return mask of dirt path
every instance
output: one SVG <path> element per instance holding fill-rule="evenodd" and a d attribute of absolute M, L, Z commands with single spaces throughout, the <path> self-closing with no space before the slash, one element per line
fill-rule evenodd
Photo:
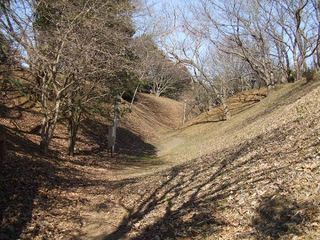
<path fill-rule="evenodd" d="M 227 122 L 216 122 L 210 118 L 188 127 L 172 131 L 164 128 L 157 133 L 158 137 L 149 142 L 136 135 L 130 135 L 124 130 L 124 134 L 144 149 L 147 154 L 141 156 L 131 151 L 132 157 L 117 156 L 111 160 L 106 152 L 98 152 L 89 157 L 84 155 L 73 159 L 58 157 L 44 158 L 35 151 L 30 155 L 25 154 L 25 148 L 36 147 L 34 143 L 21 135 L 14 135 L 12 129 L 9 136 L 14 151 L 0 170 L 0 187 L 1 239 L 183 239 L 292 239 L 319 239 L 320 169 L 320 90 L 319 83 L 307 85 L 298 83 L 277 89 L 260 102 L 233 116 L 232 120 Z M 99 146 L 100 141 L 99 135 L 89 140 L 94 141 Z M 152 128 L 152 119 L 141 128 Z M 101 132 L 106 127 L 102 125 L 93 132 Z"/>
<path fill-rule="evenodd" d="M 320 115 L 320 87 L 300 99 L 292 103 L 265 115 L 261 119 L 268 121 L 277 117 L 278 123 L 265 122 L 269 129 L 264 129 L 263 122 L 257 119 L 258 127 L 262 129 L 260 133 L 255 132 L 255 136 L 230 145 L 222 150 L 218 150 L 194 159 L 192 161 L 159 173 L 131 179 L 120 188 L 112 191 L 111 197 L 102 194 L 98 200 L 108 206 L 103 213 L 91 214 L 87 221 L 88 225 L 83 227 L 84 239 L 244 239 L 314 239 L 320 239 L 320 123 L 318 119 Z M 188 144 L 178 137 L 173 138 L 162 147 L 168 150 L 167 154 L 176 149 L 182 144 Z M 254 128 L 249 124 L 242 131 Z"/>

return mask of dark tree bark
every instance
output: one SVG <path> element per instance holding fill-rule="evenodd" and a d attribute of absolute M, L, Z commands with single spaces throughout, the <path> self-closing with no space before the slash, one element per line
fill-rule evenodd
<path fill-rule="evenodd" d="M 68 153 L 70 156 L 74 156 L 75 152 L 75 148 L 77 139 L 77 136 L 81 120 L 81 112 L 77 112 L 79 113 L 71 113 L 71 114 L 68 120 L 69 144 L 68 149 Z"/>
<path fill-rule="evenodd" d="M 7 152 L 6 139 L 6 135 L 4 127 L 0 126 L 0 163 L 5 161 L 7 158 Z"/>

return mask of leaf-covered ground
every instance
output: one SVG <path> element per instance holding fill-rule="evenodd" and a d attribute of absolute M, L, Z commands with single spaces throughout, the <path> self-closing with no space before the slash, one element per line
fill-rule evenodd
<path fill-rule="evenodd" d="M 98 151 L 80 155 L 74 158 L 65 158 L 60 152 L 62 139 L 55 138 L 54 146 L 58 150 L 46 158 L 37 152 L 36 136 L 23 131 L 18 134 L 14 127 L 7 129 L 10 150 L 8 159 L 0 165 L 0 239 L 178 239 L 320 239 L 320 87 L 316 86 L 304 86 L 304 91 L 299 90 L 291 91 L 294 98 L 279 99 L 274 108 L 269 108 L 255 115 L 249 116 L 237 126 L 231 125 L 224 137 L 212 139 L 211 143 L 218 143 L 214 146 L 206 145 L 204 153 L 190 158 L 188 162 L 163 170 L 137 177 L 148 164 L 153 165 L 153 170 L 157 168 L 156 162 L 138 155 L 127 159 L 119 156 L 111 160 L 105 152 Z M 223 123 L 212 123 L 208 125 L 193 126 L 192 134 L 199 128 L 208 130 L 218 125 L 223 129 Z M 36 117 L 28 114 L 30 126 L 31 130 L 36 124 Z M 90 135 L 99 149 L 99 136 Z M 168 154 L 167 158 L 176 159 L 175 154 Z M 90 143 L 86 137 L 83 146 Z M 210 135 L 203 134 L 207 141 Z M 197 136 L 196 141 L 200 142 L 201 136 Z M 181 143 L 188 147 L 186 140 Z M 184 146 L 176 146 L 179 151 Z M 133 135 L 133 140 L 140 140 Z M 146 146 L 142 141 L 139 146 Z M 211 136 L 217 137 L 219 132 Z M 197 144 L 190 140 L 190 144 Z"/>

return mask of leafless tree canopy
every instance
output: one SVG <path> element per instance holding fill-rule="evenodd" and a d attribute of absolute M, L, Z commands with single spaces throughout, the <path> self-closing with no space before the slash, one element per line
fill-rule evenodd
<path fill-rule="evenodd" d="M 182 66 L 177 64 L 166 56 L 164 51 L 160 50 L 158 46 L 154 42 L 151 36 L 144 35 L 136 39 L 136 54 L 139 58 L 139 64 L 140 62 L 139 71 L 139 76 L 141 80 L 143 85 L 153 94 L 157 96 L 164 95 L 174 97 L 178 97 L 179 93 L 182 93 L 184 89 L 188 88 L 190 86 L 191 76 L 186 68 Z"/>
<path fill-rule="evenodd" d="M 282 1 L 234 0 L 202 0 L 189 2 L 182 10 L 173 5 L 161 11 L 161 16 L 153 16 L 152 6 L 144 5 L 143 1 L 122 0 L 118 1 L 88 0 L 84 1 L 68 0 L 51 1 L 47 0 L 7 0 L 0 3 L 0 60 L 2 65 L 9 62 L 9 56 L 14 56 L 14 61 L 22 65 L 27 76 L 24 83 L 33 99 L 39 102 L 43 116 L 41 131 L 41 149 L 47 151 L 58 121 L 66 121 L 69 129 L 69 153 L 73 154 L 78 128 L 85 115 L 90 115 L 90 108 L 101 100 L 112 102 L 115 96 L 120 96 L 129 91 L 135 93 L 147 85 L 150 92 L 158 96 L 165 94 L 175 97 L 177 92 L 182 92 L 193 83 L 202 90 L 196 90 L 197 99 L 204 99 L 206 107 L 220 105 L 223 109 L 225 119 L 231 118 L 227 98 L 238 92 L 259 86 L 264 86 L 271 89 L 277 84 L 301 79 L 307 74 L 319 70 L 319 37 L 320 5 L 317 0 Z M 150 22 L 144 21 L 146 16 L 154 20 Z"/>
<path fill-rule="evenodd" d="M 256 86 L 265 86 L 271 89 L 278 83 L 291 82 L 295 80 L 301 80 L 303 73 L 309 71 L 313 67 L 316 71 L 319 57 L 319 2 L 315 0 L 283 1 L 274 0 L 270 1 L 251 1 L 229 0 L 225 1 L 219 0 L 201 0 L 197 1 L 186 2 L 186 5 L 180 8 L 168 11 L 160 16 L 170 16 L 173 24 L 163 30 L 164 37 L 158 34 L 158 38 L 166 52 L 179 63 L 188 67 L 193 74 L 195 81 L 201 84 L 214 103 L 217 99 L 223 105 L 227 96 L 232 93 Z M 228 116 L 228 107 L 224 105 L 225 113 Z M 164 27 L 159 23 L 158 30 Z"/>
<path fill-rule="evenodd" d="M 28 82 L 31 94 L 35 96 L 41 105 L 43 116 L 43 122 L 41 131 L 42 137 L 41 146 L 44 152 L 47 152 L 49 144 L 58 121 L 64 117 L 68 118 L 70 133 L 70 154 L 73 151 L 76 133 L 82 115 L 87 109 L 89 103 L 99 98 L 113 95 L 123 90 L 128 85 L 133 67 L 130 46 L 130 40 L 134 32 L 131 20 L 131 14 L 133 7 L 129 1 L 101 1 L 97 0 L 79 1 L 58 1 L 34 0 L 23 1 L 17 0 L 2 6 L 3 15 L 0 22 L 0 26 L 9 40 L 20 49 L 19 61 L 29 73 Z"/>

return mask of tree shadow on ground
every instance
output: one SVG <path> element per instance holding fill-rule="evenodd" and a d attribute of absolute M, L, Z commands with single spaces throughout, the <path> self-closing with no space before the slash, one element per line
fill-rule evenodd
<path fill-rule="evenodd" d="M 16 104 L 13 100 L 18 99 L 22 96 L 18 96 L 10 98 L 0 99 L 0 117 L 14 120 L 21 119 L 23 115 L 24 111 L 26 113 L 31 113 L 39 116 L 39 112 L 33 110 L 37 103 L 29 99 L 26 99 L 22 102 Z M 12 106 L 9 106 L 3 103 L 7 103 L 10 102 Z"/>
<path fill-rule="evenodd" d="M 185 127 L 185 128 L 193 126 L 200 125 L 215 123 L 224 121 L 226 120 L 222 120 L 218 119 L 220 120 L 209 120 L 196 122 L 189 125 Z"/>
<path fill-rule="evenodd" d="M 210 112 L 209 110 L 208 115 L 206 118 L 208 120 L 202 121 L 194 122 L 183 127 L 185 129 L 192 126 L 208 124 L 221 122 L 226 121 L 223 116 L 223 109 L 220 107 L 216 107 L 216 110 L 219 110 L 214 114 L 209 114 Z M 241 104 L 234 105 L 230 104 L 229 106 L 230 108 L 231 116 L 233 116 L 241 113 L 251 108 L 261 101 L 262 100 L 247 100 L 242 102 L 241 103 Z"/>
<path fill-rule="evenodd" d="M 261 101 L 259 100 L 257 101 L 250 101 L 242 103 L 242 105 L 240 107 L 232 109 L 231 110 L 233 116 L 241 113 L 246 111 L 246 110 L 250 109 L 254 106 L 259 102 Z"/>
<path fill-rule="evenodd" d="M 306 82 L 300 81 L 301 87 L 296 87 L 292 89 L 278 98 L 277 102 L 271 105 L 264 111 L 255 116 L 248 119 L 247 118 L 247 123 L 250 124 L 258 119 L 260 119 L 272 112 L 276 109 L 282 106 L 287 106 L 287 105 L 296 101 L 318 87 L 320 85 L 320 81 L 308 82 Z M 298 82 L 294 84 L 298 84 L 300 82 Z"/>
<path fill-rule="evenodd" d="M 0 104 L 0 117 L 3 118 L 15 120 L 17 119 L 21 119 L 22 115 L 22 112 L 20 111 L 18 112 L 13 109 L 15 108 L 10 108 L 5 105 L 1 103 Z"/>
<path fill-rule="evenodd" d="M 0 129 L 6 137 L 6 143 L 8 152 L 7 157 L 0 162 L 0 239 L 19 239 L 22 232 L 31 219 L 34 202 L 40 186 L 45 185 L 54 177 L 57 170 L 55 166 L 47 160 L 45 156 L 41 156 L 38 145 L 23 136 L 23 134 L 10 128 L 0 125 Z M 52 150 L 49 154 L 56 155 Z"/>
<path fill-rule="evenodd" d="M 4 127 L 6 135 L 7 141 L 7 148 L 12 151 L 16 153 L 23 154 L 30 154 L 34 156 L 38 156 L 42 155 L 41 151 L 40 150 L 39 144 L 32 141 L 27 138 L 24 134 L 29 132 L 22 131 L 17 129 L 15 129 L 8 127 Z M 48 153 L 48 156 L 53 157 L 58 157 L 59 153 L 57 150 L 50 149 Z"/>
<path fill-rule="evenodd" d="M 4 240 L 9 239 L 19 239 L 21 234 L 27 223 L 29 223 L 32 217 L 32 212 L 34 204 L 34 200 L 38 193 L 39 186 L 44 184 L 50 176 L 54 175 L 56 170 L 52 164 L 46 161 L 35 161 L 30 156 L 22 155 L 9 151 L 9 155 L 7 159 L 0 163 L 0 239 Z"/>
<path fill-rule="evenodd" d="M 52 235 L 45 236 L 46 233 L 54 230 L 49 230 L 50 226 L 44 225 L 41 221 L 42 216 L 37 214 L 45 215 L 53 209 L 63 209 L 78 203 L 76 201 L 72 201 L 59 194 L 59 191 L 68 191 L 68 189 L 93 188 L 97 186 L 103 186 L 106 194 L 110 190 L 120 188 L 129 183 L 133 183 L 135 180 L 129 179 L 121 181 L 104 181 L 88 179 L 82 175 L 83 173 L 65 164 L 63 160 L 56 155 L 44 156 L 38 150 L 38 145 L 9 129 L 6 131 L 8 146 L 8 157 L 0 162 L 0 240 L 23 239 L 33 239 L 39 235 L 46 239 L 52 239 Z M 74 213 L 68 211 L 68 216 L 74 222 L 79 220 L 78 212 Z M 31 221 L 35 222 L 33 226 L 29 229 Z"/>
<path fill-rule="evenodd" d="M 8 116 L 10 112 L 10 109 L 9 109 L 4 105 L 1 103 L 0 104 L 0 117 L 3 118 Z"/>
<path fill-rule="evenodd" d="M 117 171 L 125 169 L 142 168 L 158 166 L 164 163 L 156 157 L 157 151 L 156 147 L 146 142 L 138 135 L 128 130 L 121 127 L 117 127 L 117 138 L 115 148 L 115 152 L 112 158 L 108 146 L 107 138 L 108 134 L 108 125 L 95 120 L 87 120 L 82 123 L 81 133 L 79 139 L 79 143 L 84 147 L 77 151 L 76 157 L 73 161 L 74 164 L 85 166 L 95 166 Z"/>
<path fill-rule="evenodd" d="M 219 231 L 221 227 L 229 224 L 222 216 L 215 213 L 227 208 L 234 208 L 233 204 L 228 206 L 227 199 L 233 199 L 241 194 L 254 191 L 259 187 L 263 189 L 270 185 L 276 184 L 277 178 L 289 171 L 293 171 L 295 166 L 300 163 L 301 159 L 287 158 L 292 154 L 302 149 L 300 148 L 287 149 L 283 147 L 287 141 L 286 136 L 292 134 L 302 134 L 294 132 L 295 125 L 290 128 L 278 129 L 267 135 L 262 135 L 253 140 L 211 156 L 206 156 L 182 166 L 175 167 L 168 173 L 162 176 L 160 181 L 141 183 L 153 186 L 148 190 L 138 192 L 136 186 L 130 196 L 131 205 L 126 203 L 126 197 L 120 200 L 120 206 L 125 209 L 127 213 L 114 231 L 103 238 L 105 240 L 111 240 L 127 238 L 136 240 L 143 239 L 188 239 L 196 237 L 205 237 Z M 251 154 L 253 149 L 271 149 L 275 144 L 281 147 L 270 152 L 262 151 Z M 274 164 L 265 164 L 269 159 L 285 159 Z M 260 222 L 266 219 L 256 220 L 256 225 L 261 226 Z M 133 195 L 137 198 L 132 201 Z M 311 148 L 305 143 L 306 148 Z M 311 138 L 309 142 L 314 143 Z"/>
<path fill-rule="evenodd" d="M 310 224 L 313 220 L 319 213 L 318 206 L 314 205 L 314 203 L 308 202 L 299 202 L 292 200 L 287 197 L 278 194 L 264 197 L 261 202 L 257 210 L 257 215 L 253 221 L 253 225 L 256 230 L 258 234 L 257 239 L 271 239 L 275 240 L 280 239 L 285 236 L 289 236 L 290 234 L 299 235 L 303 234 L 302 227 Z"/>
<path fill-rule="evenodd" d="M 155 156 L 157 152 L 156 147 L 144 141 L 141 137 L 134 133 L 124 128 L 119 127 L 117 131 L 118 138 L 116 144 L 116 150 L 121 153 L 124 154 L 131 156 L 138 156 L 136 157 L 145 156 Z"/>
<path fill-rule="evenodd" d="M 128 130 L 121 127 L 118 127 L 117 129 L 116 152 L 122 154 L 130 156 L 142 157 L 147 156 L 155 156 L 157 151 L 155 146 L 144 141 L 141 137 L 134 133 Z M 86 138 L 95 143 L 98 147 L 91 150 L 93 153 L 97 153 L 109 150 L 108 149 L 108 144 L 107 140 L 108 134 L 108 124 L 103 124 L 97 121 L 93 120 L 86 119 L 82 125 L 82 131 Z M 88 154 L 91 152 L 83 151 L 79 154 Z"/>
<path fill-rule="evenodd" d="M 150 196 L 135 207 L 129 208 L 124 205 L 128 212 L 128 216 L 123 219 L 117 230 L 104 238 L 104 240 L 121 239 L 134 228 L 136 224 L 143 220 L 146 216 L 150 214 L 161 205 L 165 204 L 165 214 L 148 226 L 137 236 L 132 239 L 136 240 L 143 239 L 151 239 L 156 234 L 160 240 L 165 238 L 177 239 L 180 237 L 187 237 L 192 238 L 200 235 L 213 234 L 220 226 L 228 224 L 215 215 L 215 210 L 218 206 L 218 202 L 225 199 L 241 189 L 250 188 L 250 182 L 264 181 L 271 172 L 279 169 L 268 169 L 264 171 L 255 172 L 251 174 L 239 173 L 237 177 L 227 179 L 223 182 L 217 182 L 218 179 L 242 167 L 247 164 L 252 164 L 256 161 L 252 159 L 234 166 L 229 166 L 237 157 L 241 157 L 247 146 L 243 146 L 236 152 L 231 155 L 220 164 L 218 160 L 214 160 L 206 166 L 198 169 L 190 169 L 190 173 L 182 176 L 179 171 L 185 171 L 185 169 L 174 168 L 167 177 L 168 179 L 157 188 L 153 192 Z M 198 217 L 204 216 L 203 220 Z"/>

